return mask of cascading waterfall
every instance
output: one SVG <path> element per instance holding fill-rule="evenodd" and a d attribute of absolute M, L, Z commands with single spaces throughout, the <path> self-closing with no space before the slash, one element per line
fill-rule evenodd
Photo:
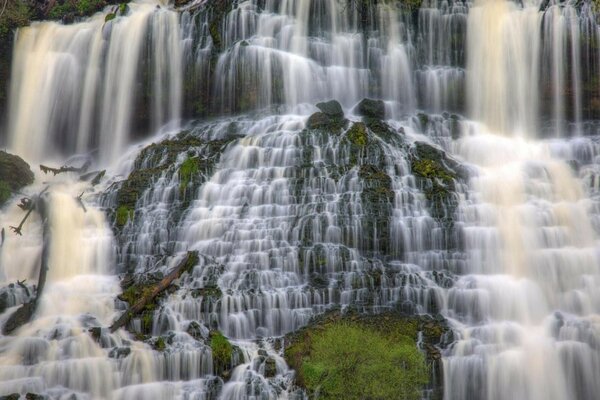
<path fill-rule="evenodd" d="M 8 138 L 9 149 L 35 163 L 81 153 L 107 168 L 108 179 L 95 188 L 71 175 L 49 179 L 46 197 L 52 241 L 42 243 L 43 222 L 35 214 L 25 226 L 23 238 L 8 234 L 0 249 L 0 293 L 8 304 L 0 322 L 33 294 L 43 246 L 50 246 L 49 277 L 36 317 L 11 336 L 0 336 L 0 395 L 38 393 L 54 398 L 99 399 L 299 399 L 305 396 L 292 385 L 294 375 L 281 356 L 281 337 L 308 324 L 312 317 L 339 307 L 372 314 L 396 309 L 405 313 L 438 315 L 446 319 L 454 332 L 442 350 L 443 399 L 515 399 L 588 400 L 600 393 L 600 147 L 598 132 L 600 105 L 600 32 L 592 4 L 494 0 L 469 2 L 425 0 L 419 7 L 380 1 L 356 2 L 337 0 L 231 1 L 221 10 L 202 0 L 177 10 L 165 3 L 141 0 L 70 25 L 41 21 L 18 31 L 13 59 Z M 127 306 L 120 298 L 119 280 L 143 283 L 165 277 L 190 250 L 199 252 L 199 261 L 152 307 L 112 334 L 107 328 Z M 334 127 L 311 127 L 316 102 L 337 98 L 346 114 Z M 221 331 L 233 344 L 231 369 L 226 376 L 210 345 L 214 331 Z M 424 180 L 417 161 L 433 154 L 453 175 Z M 383 99 L 387 120 L 361 117 L 358 102 L 367 97 Z M 15 225 L 22 214 L 12 203 L 0 210 L 0 226 Z M 30 195 L 46 187 L 38 182 L 26 191 Z M 181 125 L 181 116 L 197 119 Z"/>
<path fill-rule="evenodd" d="M 175 121 L 181 116 L 181 79 L 182 45 L 177 13 L 164 9 L 156 10 L 157 5 L 152 2 L 131 3 L 129 14 L 105 22 L 105 16 L 100 14 L 80 24 L 66 26 L 51 22 L 43 22 L 19 30 L 13 64 L 12 93 L 9 128 L 9 145 L 22 155 L 34 159 L 98 150 L 100 159 L 111 160 L 118 158 L 133 136 L 133 123 L 141 106 L 152 110 L 150 125 L 143 128 L 155 130 L 170 121 Z M 139 72 L 142 63 L 152 64 L 145 70 L 146 78 Z"/>

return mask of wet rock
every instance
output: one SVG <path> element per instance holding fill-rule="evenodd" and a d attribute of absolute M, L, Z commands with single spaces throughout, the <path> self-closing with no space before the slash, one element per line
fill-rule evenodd
<path fill-rule="evenodd" d="M 5 311 L 8 306 L 9 302 L 8 294 L 7 292 L 3 292 L 1 293 L 0 294 L 0 314 L 1 314 Z"/>
<path fill-rule="evenodd" d="M 344 118 L 344 113 L 342 108 L 339 102 L 335 100 L 331 100 L 327 102 L 322 102 L 315 105 L 322 113 L 331 118 L 341 119 Z"/>
<path fill-rule="evenodd" d="M 324 113 L 322 112 L 318 112 L 313 114 L 312 114 L 309 118 L 307 122 L 307 128 L 312 129 L 327 128 L 332 120 Z"/>
<path fill-rule="evenodd" d="M 101 327 L 93 327 L 88 330 L 93 339 L 98 342 L 101 339 L 102 329 Z"/>
<path fill-rule="evenodd" d="M 265 360 L 264 367 L 264 375 L 266 378 L 270 378 L 275 377 L 277 373 L 276 362 L 274 358 L 270 357 L 269 357 Z"/>
<path fill-rule="evenodd" d="M 444 151 L 428 144 L 423 142 L 415 142 L 411 157 L 411 170 L 417 182 L 430 205 L 430 212 L 433 217 L 443 222 L 449 227 L 452 223 L 452 218 L 458 202 L 456 195 L 456 183 L 462 180 L 468 179 L 468 171 L 464 167 L 454 160 L 448 157 Z"/>
<path fill-rule="evenodd" d="M 18 400 L 20 399 L 20 395 L 17 393 L 13 393 L 8 395 L 0 396 L 0 400 Z"/>
<path fill-rule="evenodd" d="M 311 115 L 307 121 L 306 125 L 308 129 L 317 129 L 334 133 L 338 133 L 340 129 L 344 128 L 348 121 L 344 118 L 344 114 L 341 106 L 335 99 L 327 102 L 319 103 L 316 105 L 321 111 Z"/>
<path fill-rule="evenodd" d="M 131 349 L 128 347 L 116 347 L 112 349 L 111 349 L 108 355 L 111 358 L 117 359 L 121 359 L 126 357 L 131 353 Z"/>
<path fill-rule="evenodd" d="M 195 339 L 199 341 L 203 341 L 207 340 L 209 336 L 209 332 L 207 328 L 195 321 L 192 321 L 188 326 L 186 332 Z"/>
<path fill-rule="evenodd" d="M 41 395 L 32 393 L 28 393 L 25 395 L 25 399 L 28 400 L 45 400 L 46 398 L 46 396 Z"/>
<path fill-rule="evenodd" d="M 0 150 L 0 207 L 12 196 L 12 192 L 16 191 L 34 182 L 34 175 L 29 166 L 24 160 L 17 156 Z"/>
<path fill-rule="evenodd" d="M 367 99 L 365 98 L 358 104 L 357 109 L 358 114 L 364 117 L 370 118 L 381 119 L 385 119 L 385 105 L 383 101 L 379 100 Z"/>

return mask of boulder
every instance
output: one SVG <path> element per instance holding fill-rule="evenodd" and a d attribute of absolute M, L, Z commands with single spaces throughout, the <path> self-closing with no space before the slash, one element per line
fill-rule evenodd
<path fill-rule="evenodd" d="M 330 101 L 318 103 L 316 106 L 322 113 L 331 118 L 341 119 L 345 116 L 342 108 L 339 102 L 335 100 L 330 100 Z"/>
<path fill-rule="evenodd" d="M 385 119 L 385 105 L 383 101 L 379 100 L 368 99 L 364 98 L 358 105 L 357 108 L 358 114 L 366 118 Z"/>
<path fill-rule="evenodd" d="M 34 175 L 29 166 L 24 160 L 17 156 L 0 150 L 0 206 L 2 206 L 11 196 L 14 191 L 17 191 L 34 182 Z"/>

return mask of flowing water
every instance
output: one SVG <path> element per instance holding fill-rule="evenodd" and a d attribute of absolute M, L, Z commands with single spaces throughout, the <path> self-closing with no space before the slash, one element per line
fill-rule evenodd
<path fill-rule="evenodd" d="M 307 324 L 311 317 L 338 307 L 376 313 L 391 309 L 445 317 L 455 334 L 443 351 L 443 397 L 448 400 L 477 399 L 594 399 L 600 391 L 600 150 L 599 123 L 600 32 L 592 4 L 493 0 L 469 2 L 425 0 L 417 10 L 380 1 L 296 0 L 233 1 L 221 20 L 213 21 L 219 11 L 198 1 L 177 11 L 171 5 L 144 0 L 130 3 L 127 13 L 105 23 L 105 12 L 71 25 L 43 22 L 18 30 L 13 61 L 7 146 L 32 163 L 94 158 L 96 167 L 108 169 L 106 182 L 94 187 L 73 175 L 41 176 L 25 191 L 30 196 L 46 188 L 47 221 L 34 214 L 17 237 L 8 231 L 23 215 L 15 204 L 0 210 L 0 225 L 8 229 L 0 250 L 0 293 L 8 306 L 0 321 L 32 296 L 44 249 L 48 251 L 49 279 L 33 321 L 10 336 L 0 336 L 0 394 L 33 392 L 59 399 L 250 399 L 303 398 L 291 385 L 293 374 L 279 353 L 280 337 Z M 135 318 L 128 330 L 151 337 L 143 343 L 123 329 L 111 334 L 106 327 L 125 309 L 118 280 L 162 277 L 191 250 L 200 252 L 199 262 L 146 318 Z M 456 170 L 452 196 L 440 204 L 433 202 L 410 163 L 423 146 L 446 152 L 445 162 Z M 305 129 L 317 102 L 337 98 L 350 121 L 342 134 Z M 365 145 L 358 149 L 349 132 L 361 121 L 354 106 L 365 97 L 384 99 L 387 122 L 383 128 L 367 124 Z M 115 222 L 114 213 L 124 179 L 134 170 L 151 176 L 124 222 Z M 233 342 L 235 367 L 225 381 L 213 359 L 208 337 L 210 329 L 218 329 Z M 187 183 L 179 171 L 189 159 L 202 159 L 202 169 Z M 177 143 L 181 125 L 185 130 L 184 148 L 149 146 L 167 139 Z M 52 233 L 44 243 L 44 223 Z M 207 114 L 218 117 L 182 120 Z"/>

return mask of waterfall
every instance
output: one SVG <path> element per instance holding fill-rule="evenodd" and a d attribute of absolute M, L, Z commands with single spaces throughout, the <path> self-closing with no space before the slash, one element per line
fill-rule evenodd
<path fill-rule="evenodd" d="M 80 24 L 66 26 L 53 22 L 36 23 L 18 32 L 12 69 L 13 73 L 9 129 L 9 145 L 22 155 L 35 159 L 49 158 L 66 154 L 97 152 L 101 160 L 113 160 L 120 155 L 135 133 L 134 121 L 148 119 L 148 125 L 140 128 L 155 130 L 170 121 L 175 121 L 181 116 L 181 66 L 182 52 L 178 17 L 176 13 L 163 9 L 156 9 L 157 5 L 151 2 L 132 3 L 128 14 L 105 22 L 105 15 L 99 14 Z M 144 106 L 153 112 L 149 118 L 139 113 Z M 139 70 L 142 64 L 150 64 L 143 77 Z"/>
<path fill-rule="evenodd" d="M 100 183 L 87 182 L 76 173 L 41 176 L 19 196 L 32 197 L 46 188 L 47 221 L 34 211 L 18 237 L 9 230 L 24 216 L 13 198 L 0 209 L 0 226 L 7 229 L 0 248 L 0 325 L 34 293 L 44 248 L 48 253 L 48 280 L 34 318 L 11 335 L 0 336 L 0 395 L 39 393 L 53 399 L 303 399 L 282 351 L 286 338 L 330 310 L 434 316 L 450 329 L 437 346 L 442 360 L 432 362 L 432 384 L 423 390 L 423 398 L 502 400 L 589 400 L 600 394 L 600 125 L 600 31 L 593 5 L 574 1 L 428 0 L 421 2 L 326 0 L 260 0 L 171 3 L 137 0 L 124 7 L 114 6 L 71 24 L 43 21 L 19 29 L 15 37 L 8 116 L 8 149 L 32 163 L 78 164 L 83 158 L 107 174 Z M 150 287 L 178 266 L 191 250 L 199 260 L 124 328 L 110 333 L 110 324 L 127 309 L 127 288 Z M 213 345 L 217 333 L 231 346 L 224 364 Z M 342 110 L 324 111 L 330 99 L 337 99 Z M 50 228 L 51 240 L 44 242 L 44 224 Z"/>

